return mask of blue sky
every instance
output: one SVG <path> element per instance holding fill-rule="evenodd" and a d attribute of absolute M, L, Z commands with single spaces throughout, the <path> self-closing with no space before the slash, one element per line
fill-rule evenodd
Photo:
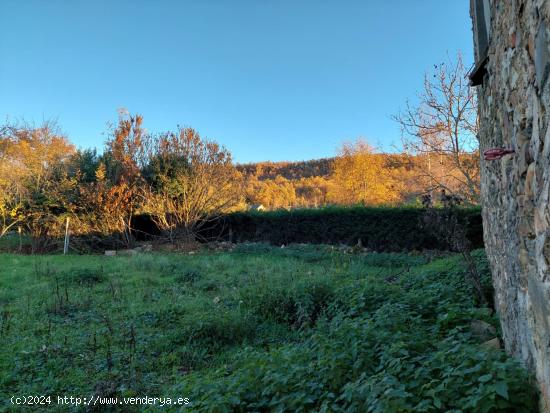
<path fill-rule="evenodd" d="M 158 0 L 89 0 L 1 0 L 0 5 L 0 119 L 39 121 L 56 118 L 62 129 L 77 146 L 102 148 L 108 123 L 116 121 L 118 107 L 143 115 L 145 125 L 150 132 L 173 130 L 178 125 L 194 127 L 203 136 L 216 140 L 227 147 L 238 162 L 312 159 L 333 156 L 341 141 L 363 137 L 384 150 L 399 142 L 399 126 L 390 118 L 421 89 L 423 73 L 458 50 L 462 50 L 467 66 L 472 60 L 472 40 L 469 15 L 469 0 L 359 0 L 355 1 L 303 0 Z"/>

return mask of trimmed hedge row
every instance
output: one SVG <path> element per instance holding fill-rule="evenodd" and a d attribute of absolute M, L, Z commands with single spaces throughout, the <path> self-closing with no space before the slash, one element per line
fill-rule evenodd
<path fill-rule="evenodd" d="M 405 207 L 400 208 L 378 207 L 331 207 L 320 209 L 310 209 L 284 210 L 268 212 L 242 212 L 229 214 L 223 217 L 215 226 L 203 231 L 200 235 L 207 239 L 215 239 L 236 242 L 266 242 L 276 245 L 295 243 L 341 244 L 356 245 L 360 238 L 364 247 L 377 251 L 405 251 L 431 249 L 438 250 L 448 250 L 450 245 L 443 245 L 435 239 L 428 229 L 422 227 L 421 222 L 426 209 Z M 481 212 L 479 208 L 461 208 L 457 210 L 459 218 L 467 228 L 467 235 L 474 248 L 483 248 L 483 237 Z"/>

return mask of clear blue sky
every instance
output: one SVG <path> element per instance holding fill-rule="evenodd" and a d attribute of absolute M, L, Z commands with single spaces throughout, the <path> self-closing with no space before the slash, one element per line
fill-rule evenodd
<path fill-rule="evenodd" d="M 364 137 L 386 150 L 399 141 L 399 128 L 390 117 L 420 90 L 424 71 L 462 49 L 467 65 L 473 60 L 468 0 L 333 0 L 157 0 L 88 0 L 1 0 L 0 5 L 0 117 L 38 122 L 44 119 L 56 118 L 63 130 L 77 146 L 101 148 L 105 139 L 106 123 L 117 119 L 117 108 L 125 107 L 132 113 L 142 113 L 148 131 L 158 132 L 176 128 L 177 124 L 195 127 L 202 135 L 224 144 L 239 162 L 267 160 L 298 160 L 333 156 L 340 141 Z"/>

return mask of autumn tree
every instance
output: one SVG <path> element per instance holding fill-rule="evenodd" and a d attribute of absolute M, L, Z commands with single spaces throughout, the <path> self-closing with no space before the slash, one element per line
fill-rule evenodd
<path fill-rule="evenodd" d="M 72 213 L 75 180 L 69 177 L 67 166 L 70 158 L 74 152 L 74 148 L 59 131 L 53 122 L 46 122 L 38 127 L 26 125 L 12 125 L 3 127 L 0 142 L 0 185 L 2 190 L 0 211 L 3 215 L 3 232 L 15 225 L 21 225 L 31 237 L 33 251 L 45 249 L 55 236 L 59 235 L 65 217 Z M 6 220 L 6 210 L 10 214 Z"/>
<path fill-rule="evenodd" d="M 366 142 L 360 139 L 353 143 L 344 143 L 333 164 L 333 173 L 332 178 L 334 185 L 330 197 L 334 202 L 344 204 L 352 204 L 361 203 L 367 205 L 373 205 L 398 202 L 400 192 L 399 185 L 385 165 L 385 156 L 374 153 L 374 149 Z"/>
<path fill-rule="evenodd" d="M 408 204 L 415 204 L 419 201 L 419 197 L 423 195 L 427 186 L 425 179 L 419 176 L 419 170 L 422 170 L 418 157 L 412 156 L 406 153 L 393 153 L 384 155 L 385 161 L 385 167 L 397 183 L 396 187 L 399 192 L 398 198 L 400 202 Z"/>
<path fill-rule="evenodd" d="M 71 158 L 68 165 L 70 173 L 74 176 L 78 176 L 81 183 L 86 183 L 95 181 L 96 172 L 103 160 L 103 156 L 100 155 L 95 148 L 91 149 L 78 149 Z"/>
<path fill-rule="evenodd" d="M 23 220 L 22 210 L 22 202 L 16 191 L 14 192 L 10 181 L 4 178 L 0 178 L 0 237 L 5 235 Z M 2 168 L 0 165 L 0 176 L 2 176 Z"/>
<path fill-rule="evenodd" d="M 5 125 L 0 130 L 0 238 L 6 234 L 22 221 L 23 217 L 22 212 L 23 203 L 22 190 L 20 183 L 19 169 L 13 167 L 17 160 L 14 156 L 14 141 L 12 136 L 13 128 L 9 125 Z"/>
<path fill-rule="evenodd" d="M 108 220 L 112 229 L 120 232 L 123 236 L 124 243 L 128 246 L 132 245 L 133 240 L 131 220 L 136 209 L 145 204 L 148 191 L 141 171 L 146 161 L 147 153 L 145 145 L 148 140 L 148 136 L 143 128 L 143 117 L 139 115 L 132 116 L 120 110 L 117 126 L 113 129 L 109 138 L 106 143 L 106 152 L 100 167 L 96 172 L 96 201 L 104 219 Z"/>
<path fill-rule="evenodd" d="M 130 232 L 126 215 L 131 208 L 124 203 L 129 199 L 124 193 L 125 187 L 112 182 L 107 175 L 107 170 L 103 157 L 98 157 L 97 162 L 93 171 L 83 172 L 79 169 L 77 174 L 78 178 L 78 184 L 77 188 L 78 194 L 76 202 L 75 215 L 77 220 L 78 232 L 87 236 L 89 241 L 96 237 L 99 244 L 107 242 L 129 246 L 132 239 L 126 235 Z"/>
<path fill-rule="evenodd" d="M 418 104 L 414 105 L 407 102 L 405 110 L 393 117 L 401 125 L 403 146 L 405 150 L 413 154 L 424 155 L 425 162 L 420 175 L 428 179 L 429 184 L 428 191 L 438 188 L 444 189 L 449 193 L 460 195 L 469 203 L 477 203 L 479 198 L 479 169 L 477 133 L 478 129 L 476 97 L 475 91 L 469 85 L 462 58 L 459 53 L 455 61 L 434 66 L 433 74 L 425 74 L 423 90 L 418 97 Z"/>
<path fill-rule="evenodd" d="M 246 199 L 248 204 L 260 204 L 268 209 L 272 210 L 284 208 L 290 208 L 297 205 L 298 200 L 295 187 L 295 182 L 277 174 L 276 178 L 260 180 L 255 176 L 247 178 Z"/>
<path fill-rule="evenodd" d="M 180 128 L 175 132 L 168 132 L 150 139 L 149 146 L 148 164 L 145 169 L 145 175 L 151 186 L 151 192 L 148 198 L 147 209 L 155 222 L 173 241 L 180 239 L 195 240 L 200 229 L 237 205 L 241 199 L 242 191 L 241 177 L 233 165 L 230 152 L 215 142 L 202 138 L 193 128 Z"/>
<path fill-rule="evenodd" d="M 307 178 L 302 178 L 294 182 L 295 191 L 298 198 L 298 205 L 302 207 L 317 207 L 326 205 L 328 201 L 328 195 L 331 190 L 331 181 L 324 177 L 320 176 L 314 176 Z"/>

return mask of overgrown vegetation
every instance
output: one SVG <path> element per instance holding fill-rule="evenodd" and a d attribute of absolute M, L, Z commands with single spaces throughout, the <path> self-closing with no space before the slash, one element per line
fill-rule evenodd
<path fill-rule="evenodd" d="M 497 325 L 497 320 L 488 310 L 475 306 L 471 286 L 465 281 L 463 260 L 458 255 L 432 261 L 420 255 L 343 253 L 326 246 L 293 246 L 279 249 L 263 244 L 242 244 L 232 252 L 185 255 L 144 254 L 131 257 L 0 255 L 0 395 L 2 411 L 10 411 L 9 396 L 16 394 L 51 394 L 190 397 L 192 405 L 187 410 L 211 412 L 285 411 L 376 412 L 536 412 L 536 395 L 526 371 L 501 351 L 484 347 L 469 328 L 474 319 Z M 472 253 L 487 289 L 488 273 L 482 250 Z M 118 409 L 129 412 L 129 405 Z"/>

